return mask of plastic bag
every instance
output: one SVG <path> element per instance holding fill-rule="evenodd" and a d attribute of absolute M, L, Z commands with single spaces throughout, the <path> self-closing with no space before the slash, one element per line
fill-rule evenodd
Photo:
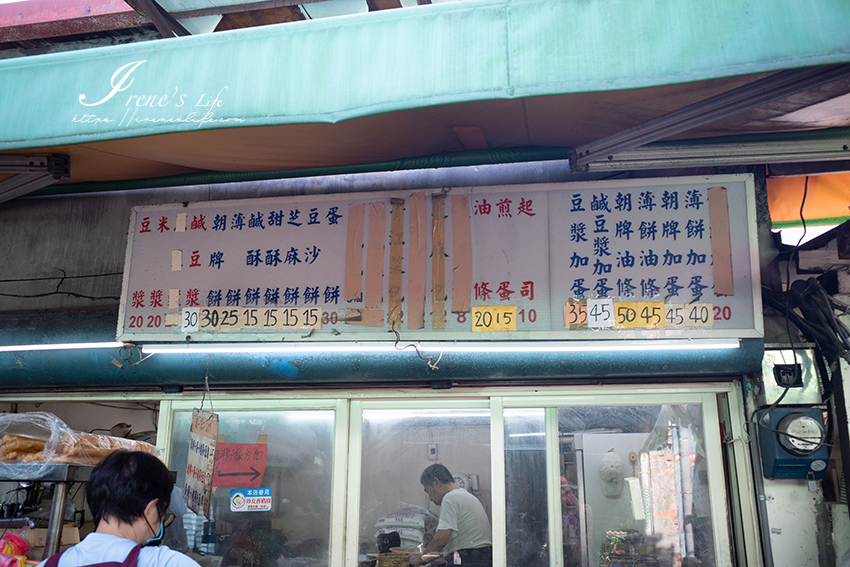
<path fill-rule="evenodd" d="M 55 415 L 45 412 L 30 412 L 21 414 L 0 413 L 0 477 L 11 479 L 28 480 L 38 480 L 52 464 L 68 464 L 95 465 L 107 455 L 117 450 L 144 451 L 158 456 L 160 452 L 156 447 L 148 443 L 104 435 L 98 435 L 74 431 Z"/>

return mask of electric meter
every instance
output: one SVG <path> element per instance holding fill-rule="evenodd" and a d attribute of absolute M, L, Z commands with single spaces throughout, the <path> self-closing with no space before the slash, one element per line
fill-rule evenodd
<path fill-rule="evenodd" d="M 822 410 L 814 408 L 792 408 L 784 407 L 780 408 L 758 410 L 755 415 L 764 476 L 769 479 L 821 479 L 825 476 L 828 453 Z"/>

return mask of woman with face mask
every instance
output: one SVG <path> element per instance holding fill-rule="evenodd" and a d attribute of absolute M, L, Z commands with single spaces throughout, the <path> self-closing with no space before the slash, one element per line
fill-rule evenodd
<path fill-rule="evenodd" d="M 198 563 L 181 553 L 164 546 L 157 546 L 173 516 L 167 510 L 173 487 L 171 476 L 165 465 L 157 458 L 145 452 L 116 452 L 109 455 L 94 468 L 86 487 L 87 504 L 94 518 L 95 530 L 77 545 L 40 563 L 38 567 L 108 567 L 159 567 L 199 567 Z"/>

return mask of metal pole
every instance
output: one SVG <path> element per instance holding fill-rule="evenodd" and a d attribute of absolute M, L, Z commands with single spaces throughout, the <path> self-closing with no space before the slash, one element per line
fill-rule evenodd
<path fill-rule="evenodd" d="M 59 552 L 60 543 L 64 520 L 64 516 L 66 505 L 66 499 L 68 491 L 68 482 L 55 482 L 54 492 L 45 544 L 43 559 L 46 559 Z"/>

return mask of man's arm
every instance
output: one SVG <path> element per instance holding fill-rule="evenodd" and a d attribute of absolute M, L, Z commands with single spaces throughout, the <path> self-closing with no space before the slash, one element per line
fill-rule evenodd
<path fill-rule="evenodd" d="M 434 536 L 424 550 L 422 554 L 435 553 L 440 553 L 446 546 L 452 534 L 452 530 L 449 529 L 437 530 Z"/>

